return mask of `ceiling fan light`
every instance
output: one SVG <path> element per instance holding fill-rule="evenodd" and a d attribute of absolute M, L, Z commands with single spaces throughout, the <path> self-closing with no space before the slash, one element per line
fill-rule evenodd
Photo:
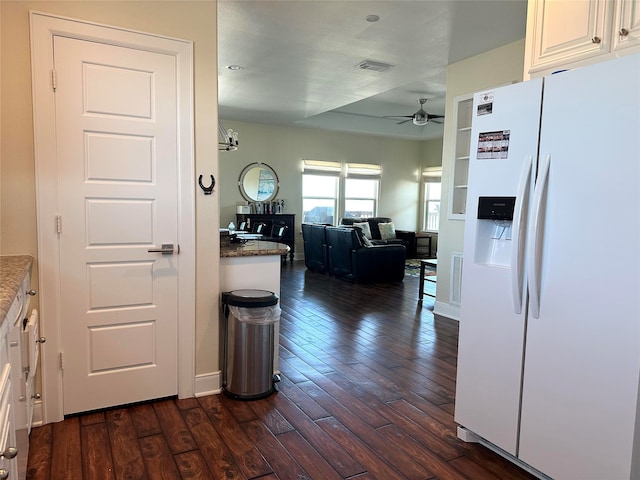
<path fill-rule="evenodd" d="M 423 126 L 427 124 L 428 120 L 427 118 L 418 118 L 414 117 L 413 120 L 413 124 L 417 126 Z"/>

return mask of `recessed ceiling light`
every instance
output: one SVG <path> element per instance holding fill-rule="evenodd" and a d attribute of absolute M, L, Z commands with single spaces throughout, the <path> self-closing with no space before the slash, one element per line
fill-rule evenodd
<path fill-rule="evenodd" d="M 380 17 L 377 15 L 373 14 L 366 16 L 366 21 L 372 23 L 379 21 Z"/>
<path fill-rule="evenodd" d="M 233 65 L 228 65 L 226 68 L 233 71 L 243 70 L 244 68 L 244 67 L 240 65 L 235 65 L 235 64 Z"/>

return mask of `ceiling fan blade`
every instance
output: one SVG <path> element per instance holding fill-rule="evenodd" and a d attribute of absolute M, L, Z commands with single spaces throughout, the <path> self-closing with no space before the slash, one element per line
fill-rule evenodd
<path fill-rule="evenodd" d="M 399 125 L 406 123 L 413 120 L 411 119 L 414 117 L 411 117 L 407 119 L 397 123 Z"/>
<path fill-rule="evenodd" d="M 384 116 L 381 118 L 412 118 L 415 116 L 413 115 L 407 115 L 403 116 Z"/>
<path fill-rule="evenodd" d="M 440 124 L 444 123 L 442 117 L 444 116 L 437 116 L 442 118 L 438 118 L 432 119 L 434 118 L 429 119 L 429 123 L 433 123 Z"/>

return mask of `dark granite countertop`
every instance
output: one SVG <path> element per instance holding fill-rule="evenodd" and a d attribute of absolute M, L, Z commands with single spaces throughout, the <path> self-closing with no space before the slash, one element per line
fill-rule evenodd
<path fill-rule="evenodd" d="M 251 240 L 244 244 L 230 244 L 224 238 L 221 242 L 220 257 L 224 258 L 235 257 L 257 256 L 276 255 L 285 255 L 289 253 L 290 249 L 289 245 L 274 242 L 257 240 Z"/>

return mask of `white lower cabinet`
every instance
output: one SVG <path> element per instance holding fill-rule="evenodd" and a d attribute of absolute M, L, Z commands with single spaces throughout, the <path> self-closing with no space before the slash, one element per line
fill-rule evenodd
<path fill-rule="evenodd" d="M 0 479 L 18 480 L 18 474 L 17 447 L 13 414 L 13 404 L 11 374 L 11 366 L 9 352 L 9 323 L 5 318 L 0 327 Z"/>
<path fill-rule="evenodd" d="M 37 323 L 37 310 L 28 318 L 29 297 L 33 293 L 30 289 L 30 274 L 27 272 L 0 326 L 0 479 L 22 480 L 26 478 L 29 444 L 29 435 L 33 412 L 35 394 L 28 389 L 32 388 L 37 363 L 32 363 L 29 352 L 39 348 L 39 344 L 32 344 L 26 328 L 34 319 Z M 37 327 L 34 334 L 37 335 Z"/>

